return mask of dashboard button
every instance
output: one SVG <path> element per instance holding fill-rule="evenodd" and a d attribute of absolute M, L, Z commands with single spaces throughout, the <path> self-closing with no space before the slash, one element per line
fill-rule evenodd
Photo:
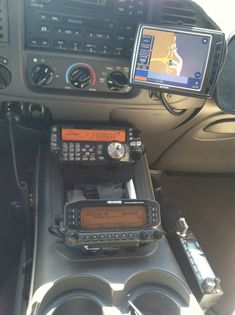
<path fill-rule="evenodd" d="M 134 240 L 135 238 L 135 234 L 133 233 L 128 233 L 128 239 L 130 240 Z"/>
<path fill-rule="evenodd" d="M 122 233 L 121 236 L 122 241 L 123 240 L 127 240 L 127 234 L 126 233 Z"/>
<path fill-rule="evenodd" d="M 62 20 L 58 17 L 60 16 L 54 15 L 50 15 L 50 21 L 58 23 Z"/>
<path fill-rule="evenodd" d="M 75 208 L 70 209 L 72 208 L 68 209 L 68 214 L 75 214 L 77 211 L 77 209 Z"/>
<path fill-rule="evenodd" d="M 114 55 L 116 55 L 120 56 L 125 54 L 125 50 L 124 47 L 120 46 L 116 46 L 115 48 L 114 46 L 114 53 L 113 51 Z"/>
<path fill-rule="evenodd" d="M 105 26 L 106 29 L 112 31 L 115 29 L 115 23 L 112 21 L 106 21 Z"/>
<path fill-rule="evenodd" d="M 85 51 L 87 52 L 91 52 L 92 53 L 96 52 L 96 44 L 94 43 L 85 43 Z"/>
<path fill-rule="evenodd" d="M 47 39 L 42 39 L 41 42 L 41 47 L 45 48 L 49 48 L 50 46 L 50 41 Z"/>
<path fill-rule="evenodd" d="M 100 48 L 99 53 L 103 54 L 108 55 L 112 53 L 112 49 L 111 46 L 107 45 L 101 45 Z"/>
<path fill-rule="evenodd" d="M 39 13 L 38 15 L 38 19 L 41 21 L 47 21 L 47 15 L 42 13 Z"/>
<path fill-rule="evenodd" d="M 98 241 L 98 235 L 92 235 L 92 241 Z"/>
<path fill-rule="evenodd" d="M 112 241 L 113 239 L 113 235 L 111 234 L 107 234 L 107 239 L 108 241 Z"/>
<path fill-rule="evenodd" d="M 114 234 L 114 240 L 120 240 L 120 235 L 118 234 Z"/>
<path fill-rule="evenodd" d="M 78 52 L 82 51 L 82 46 L 81 42 L 76 41 L 72 41 L 71 43 L 70 41 L 69 48 L 70 50 L 74 51 L 78 51 Z"/>
<path fill-rule="evenodd" d="M 29 42 L 30 47 L 40 47 L 41 43 L 41 39 L 35 38 L 31 38 L 30 37 Z"/>
<path fill-rule="evenodd" d="M 55 40 L 54 43 L 54 48 L 58 49 L 63 50 L 67 49 L 67 42 L 64 40 Z"/>
<path fill-rule="evenodd" d="M 84 238 L 85 243 L 86 242 L 90 242 L 91 240 L 91 236 L 89 235 L 85 235 Z"/>
<path fill-rule="evenodd" d="M 116 8 L 116 12 L 120 14 L 125 14 L 126 10 L 126 7 L 124 6 L 119 6 Z"/>
<path fill-rule="evenodd" d="M 105 234 L 101 234 L 100 236 L 99 234 L 99 240 L 101 241 L 105 241 L 106 239 L 106 235 Z"/>
<path fill-rule="evenodd" d="M 72 29 L 65 28 L 67 29 L 64 30 L 64 34 L 67 35 L 72 35 L 73 33 Z"/>
<path fill-rule="evenodd" d="M 63 34 L 63 28 L 62 27 L 58 27 L 56 28 L 55 28 L 54 32 L 57 34 Z"/>
<path fill-rule="evenodd" d="M 49 32 L 49 27 L 46 25 L 42 25 L 40 28 L 40 32 L 47 33 Z"/>
<path fill-rule="evenodd" d="M 96 33 L 91 31 L 87 31 L 89 32 L 86 32 L 86 36 L 89 38 L 94 39 L 96 38 Z"/>

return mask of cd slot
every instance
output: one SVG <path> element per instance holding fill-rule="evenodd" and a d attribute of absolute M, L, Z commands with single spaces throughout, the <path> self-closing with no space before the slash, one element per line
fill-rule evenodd
<path fill-rule="evenodd" d="M 64 6 L 72 7 L 77 8 L 88 9 L 94 9 L 105 10 L 105 11 L 111 8 L 112 8 L 113 4 L 110 0 L 90 0 L 86 1 L 82 0 L 64 0 L 63 2 Z"/>

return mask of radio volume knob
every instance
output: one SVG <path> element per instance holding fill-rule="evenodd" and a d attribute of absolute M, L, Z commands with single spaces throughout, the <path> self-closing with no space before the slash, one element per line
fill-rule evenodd
<path fill-rule="evenodd" d="M 54 78 L 54 74 L 52 70 L 49 66 L 41 64 L 37 65 L 32 69 L 32 71 L 31 76 L 33 84 L 36 86 L 46 86 L 50 84 L 53 80 Z"/>
<path fill-rule="evenodd" d="M 145 231 L 143 231 L 139 233 L 139 238 L 140 240 L 145 241 L 149 238 L 149 234 Z"/>
<path fill-rule="evenodd" d="M 120 160 L 124 157 L 126 152 L 125 148 L 123 144 L 119 142 L 113 142 L 109 144 L 107 149 L 109 157 L 115 160 Z"/>
<path fill-rule="evenodd" d="M 92 75 L 89 69 L 85 67 L 76 67 L 72 72 L 70 76 L 70 80 L 73 86 L 79 89 L 83 89 L 89 85 L 92 81 Z"/>

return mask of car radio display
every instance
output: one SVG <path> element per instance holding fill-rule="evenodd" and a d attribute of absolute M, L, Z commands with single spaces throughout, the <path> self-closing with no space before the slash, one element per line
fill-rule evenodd
<path fill-rule="evenodd" d="M 177 88 L 189 90 L 200 91 L 204 81 L 210 51 L 212 36 L 209 34 L 194 33 L 189 31 L 185 31 L 164 29 L 147 26 L 143 26 L 136 44 L 136 54 L 133 66 L 133 71 L 132 78 L 133 82 L 137 82 L 145 84 L 147 86 L 149 84 L 161 87 L 165 86 L 166 87 Z"/>
<path fill-rule="evenodd" d="M 81 228 L 87 229 L 91 229 L 124 228 L 136 228 L 144 226 L 147 224 L 147 210 L 145 206 L 141 205 L 126 205 L 124 206 L 94 206 L 84 207 L 80 208 L 80 212 Z"/>
<path fill-rule="evenodd" d="M 117 141 L 123 143 L 126 141 L 126 134 L 125 130 L 103 130 L 83 129 L 71 129 L 63 128 L 62 131 L 62 140 L 65 141 L 85 141 L 104 142 L 108 142 Z"/>

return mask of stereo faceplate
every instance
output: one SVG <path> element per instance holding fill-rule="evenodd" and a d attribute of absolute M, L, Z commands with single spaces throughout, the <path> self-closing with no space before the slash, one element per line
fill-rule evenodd
<path fill-rule="evenodd" d="M 28 0 L 26 8 L 27 27 L 26 36 L 26 47 L 48 50 L 61 51 L 68 51 L 74 53 L 98 54 L 103 55 L 131 57 L 135 34 L 138 23 L 145 21 L 148 7 L 148 1 L 140 0 L 116 1 L 86 1 L 72 0 L 68 1 L 56 0 L 50 1 Z"/>

